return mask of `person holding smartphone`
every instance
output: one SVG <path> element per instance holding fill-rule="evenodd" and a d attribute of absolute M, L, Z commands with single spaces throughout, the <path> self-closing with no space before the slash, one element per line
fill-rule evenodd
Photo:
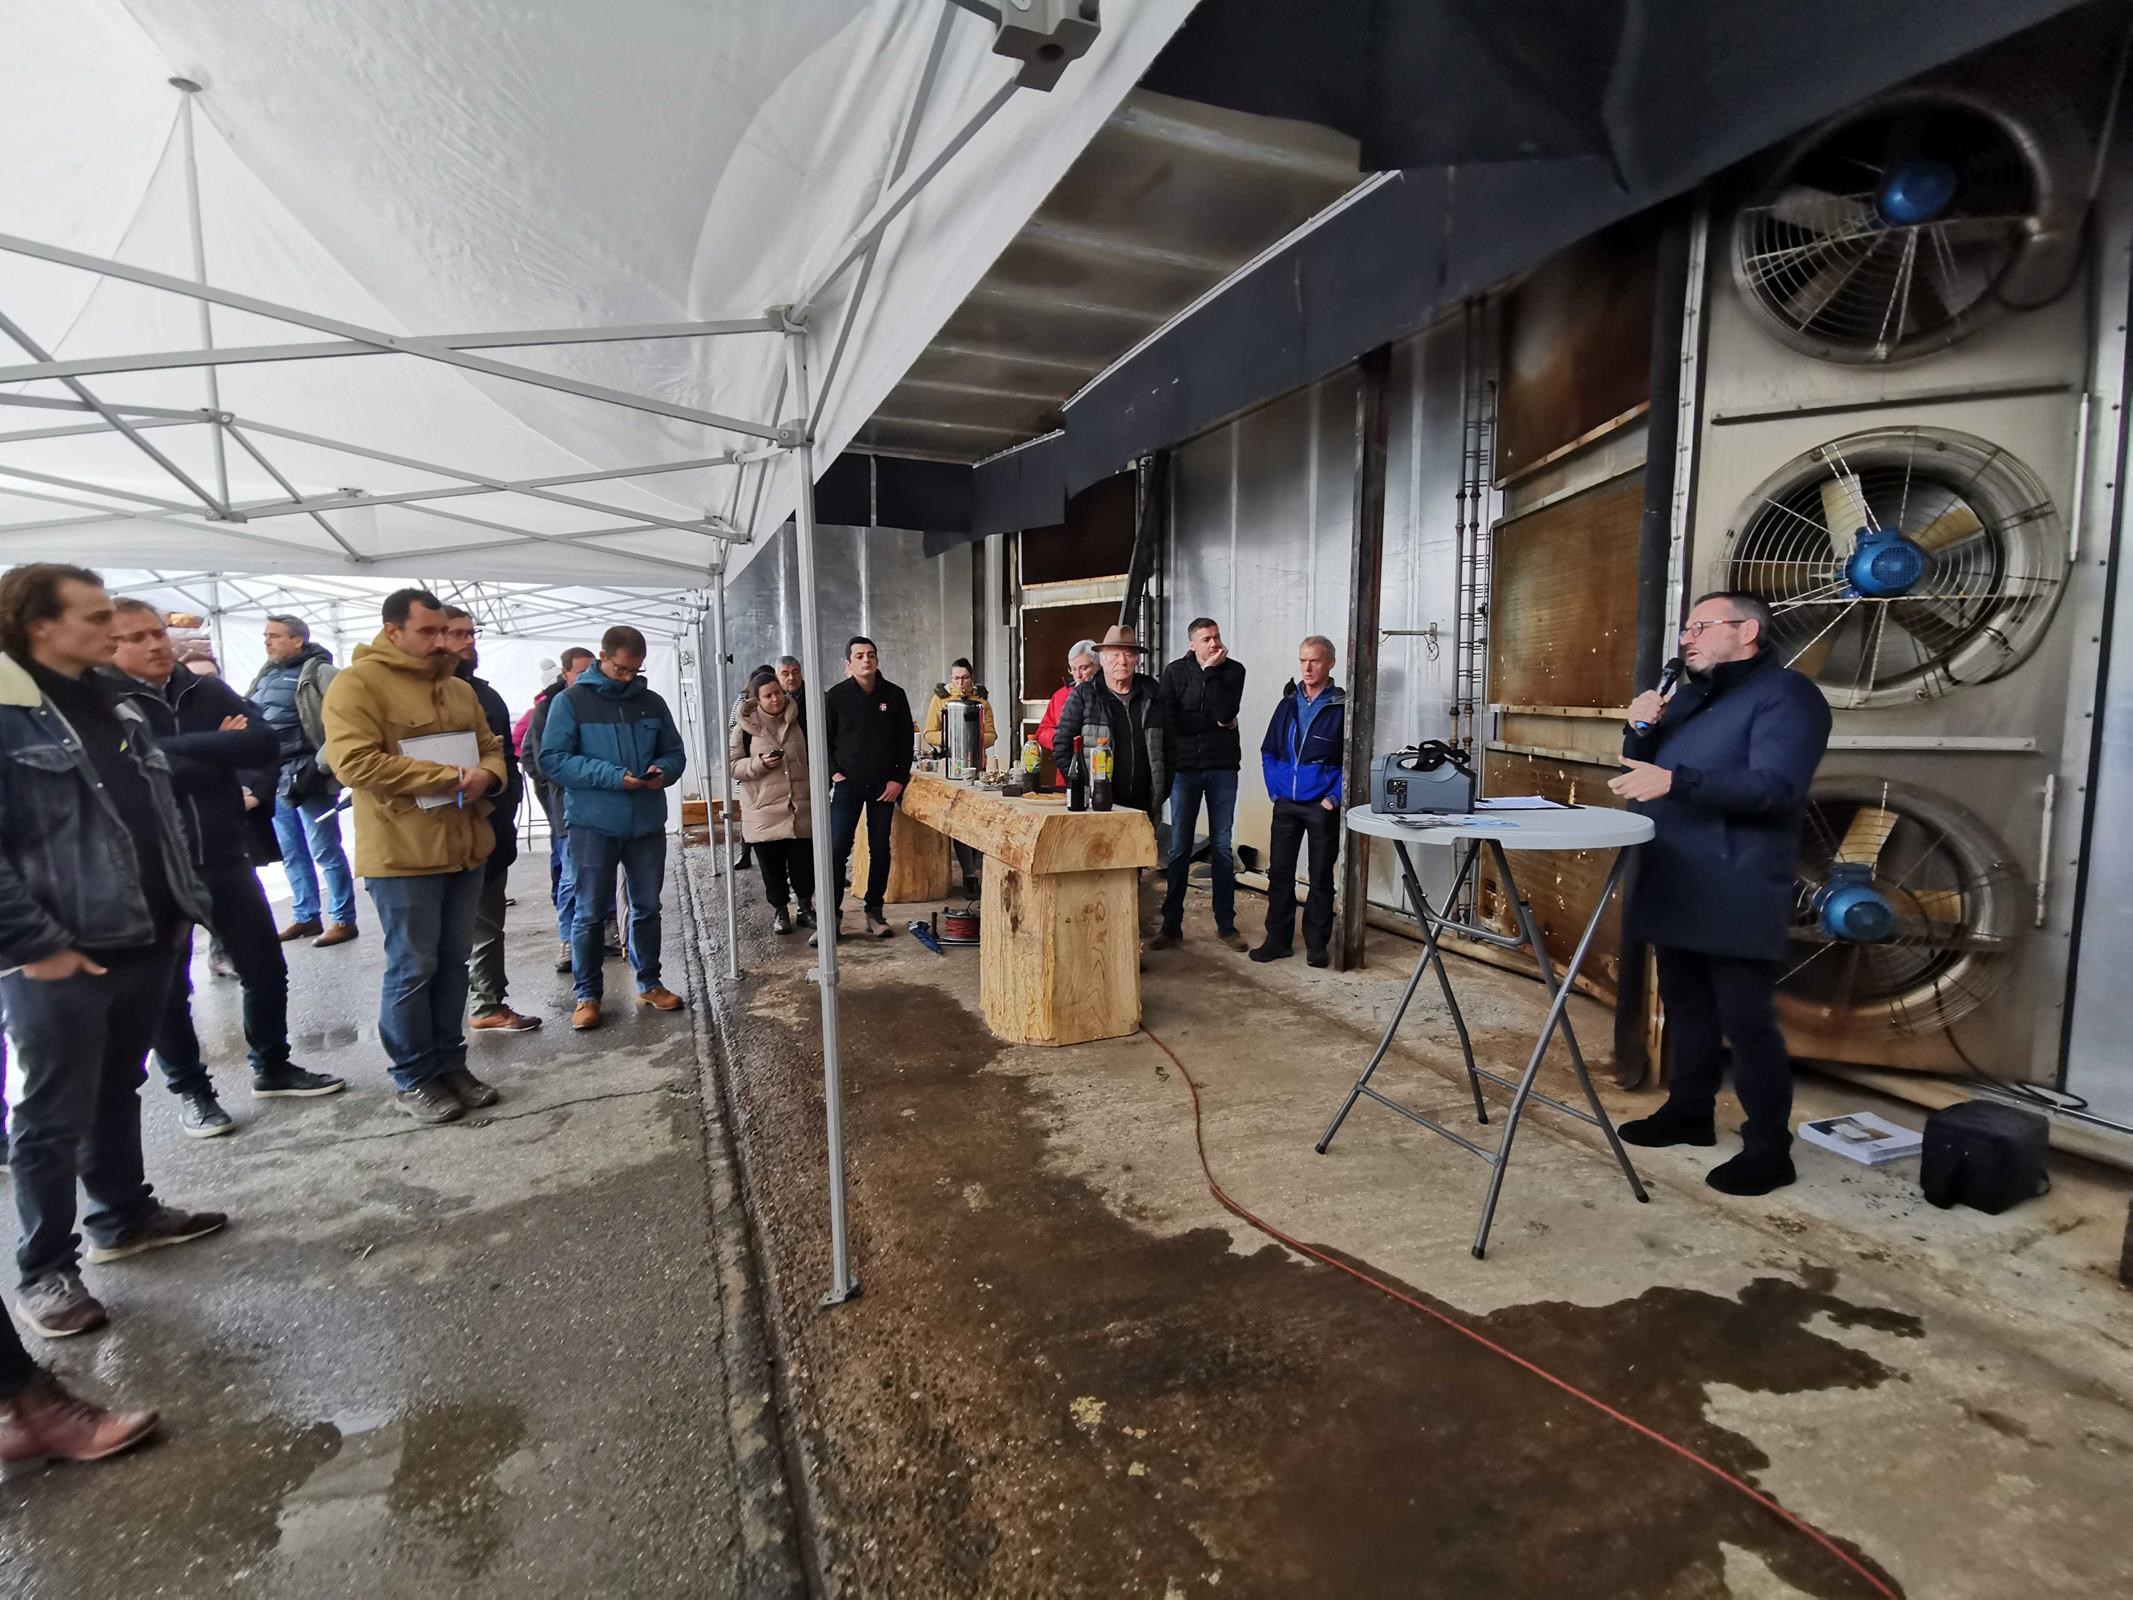
<path fill-rule="evenodd" d="M 805 735 L 796 702 L 788 696 L 774 671 L 765 668 L 750 676 L 749 694 L 732 727 L 728 746 L 734 777 L 741 789 L 742 823 L 751 846 L 773 914 L 772 930 L 780 935 L 815 926 L 813 860 L 811 850 L 810 791 Z M 788 907 L 796 899 L 797 915 Z"/>
<path fill-rule="evenodd" d="M 648 688 L 642 676 L 647 644 L 640 630 L 621 624 L 605 631 L 597 660 L 550 707 L 540 746 L 540 770 L 561 791 L 577 893 L 573 939 L 574 1029 L 593 1029 L 602 1022 L 604 927 L 613 908 L 617 867 L 625 878 L 629 903 L 628 952 L 637 977 L 639 1003 L 661 1011 L 679 1010 L 685 1002 L 661 983 L 661 905 L 666 864 L 667 788 L 682 775 L 687 760 L 679 730 L 663 698 Z"/>

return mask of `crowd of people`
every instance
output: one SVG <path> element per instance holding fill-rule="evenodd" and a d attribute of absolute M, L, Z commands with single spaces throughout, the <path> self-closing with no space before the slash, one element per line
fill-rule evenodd
<path fill-rule="evenodd" d="M 1093 751 L 1100 735 L 1111 751 L 1113 803 L 1145 811 L 1153 822 L 1169 804 L 1170 841 L 1161 924 L 1149 948 L 1163 950 L 1182 942 L 1184 903 L 1202 809 L 1206 812 L 1217 937 L 1262 963 L 1294 956 L 1298 915 L 1296 868 L 1304 857 L 1309 886 L 1301 917 L 1306 958 L 1313 967 L 1328 966 L 1340 824 L 1345 692 L 1333 681 L 1334 645 L 1316 634 L 1300 642 L 1296 677 L 1286 685 L 1261 741 L 1262 774 L 1273 808 L 1266 921 L 1259 945 L 1251 947 L 1237 928 L 1234 823 L 1243 754 L 1240 720 L 1247 669 L 1230 655 L 1214 618 L 1191 621 L 1186 652 L 1153 677 L 1137 670 L 1144 649 L 1130 626 L 1113 626 L 1101 640 L 1080 640 L 1067 652 L 1067 679 L 1052 696 L 1035 734 L 1064 785 L 1077 746 Z M 959 703 L 977 706 L 982 747 L 993 748 L 999 735 L 990 700 L 967 659 L 957 658 L 932 692 L 923 722 L 913 720 L 906 692 L 883 676 L 875 641 L 854 635 L 845 646 L 845 679 L 826 692 L 833 874 L 828 930 L 837 935 L 851 856 L 862 818 L 868 831 L 868 875 L 861 892 L 862 929 L 872 937 L 890 936 L 884 901 L 891 872 L 893 811 L 910 777 L 917 743 L 945 752 L 948 710 Z M 776 933 L 809 928 L 811 945 L 819 936 L 811 854 L 810 786 L 801 664 L 789 655 L 753 671 L 729 721 L 728 742 L 744 842 L 736 866 L 754 856 Z M 978 853 L 959 843 L 956 853 L 967 895 L 978 895 Z"/>
<path fill-rule="evenodd" d="M 0 1463 L 101 1459 L 137 1444 L 157 1426 L 154 1412 L 105 1408 L 76 1395 L 30 1356 L 15 1322 L 46 1341 L 85 1335 L 110 1319 L 80 1271 L 205 1238 L 230 1219 L 158 1198 L 144 1168 L 140 1092 L 152 1054 L 192 1137 L 232 1133 L 193 1025 L 191 965 L 196 930 L 205 931 L 238 984 L 255 1099 L 339 1095 L 348 1083 L 291 1059 L 287 943 L 342 946 L 359 937 L 354 882 L 363 879 L 386 951 L 377 1027 L 398 1108 L 424 1125 L 453 1122 L 501 1097 L 468 1068 L 470 1033 L 528 1033 L 542 1021 L 509 1005 L 504 936 L 521 798 L 529 780 L 551 824 L 551 887 L 580 1030 L 600 1026 L 619 875 L 627 889 L 629 958 L 641 1007 L 674 1012 L 685 1003 L 659 980 L 668 791 L 686 768 L 681 734 L 663 699 L 644 682 L 645 637 L 631 626 L 608 628 L 597 650 L 566 650 L 561 675 L 516 724 L 504 699 L 479 673 L 478 625 L 468 611 L 415 587 L 385 597 L 379 634 L 340 669 L 299 618 L 276 615 L 265 623 L 266 662 L 246 695 L 178 658 L 165 615 L 143 600 L 111 596 L 95 571 L 39 562 L 0 575 L 0 1002 L 15 1063 L 12 1104 L 0 1103 L 0 1134 L 21 1231 L 11 1318 L 0 1316 Z M 278 858 L 290 884 L 293 917 L 278 931 L 257 868 Z M 339 834 L 344 809 L 354 817 L 353 864 Z"/>

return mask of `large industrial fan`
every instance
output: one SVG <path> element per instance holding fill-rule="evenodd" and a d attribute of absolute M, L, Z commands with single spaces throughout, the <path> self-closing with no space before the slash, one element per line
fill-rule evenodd
<path fill-rule="evenodd" d="M 2043 635 L 2067 573 L 2066 535 L 2046 489 L 2027 465 L 1983 439 L 1952 431 L 1911 427 L 1860 433 L 1808 451 L 1765 481 L 1740 510 L 1726 550 L 1726 587 L 1755 593 L 1775 612 L 1774 654 L 1818 681 L 1835 706 L 1860 706 L 1930 698 L 1956 685 L 1991 680 L 2017 665 Z"/>
<path fill-rule="evenodd" d="M 1817 782 L 1810 799 L 1798 866 L 1798 903 L 1780 987 L 1782 1008 L 1826 1033 L 1837 1028 L 1847 1037 L 1912 1036 L 1942 1031 L 1983 1003 L 2009 973 L 2022 926 L 2022 881 L 2005 848 L 1965 807 L 1921 787 L 1870 779 L 1840 778 Z"/>
<path fill-rule="evenodd" d="M 1846 363 L 1886 363 L 1918 357 L 1952 344 L 2002 311 L 2041 302 L 2065 287 L 2076 269 L 2091 157 L 2088 137 L 2066 105 L 2064 92 L 2014 91 L 2001 82 L 1981 87 L 1961 77 L 1908 86 L 1836 118 L 1792 146 L 1733 222 L 1732 253 L 1734 279 L 1758 319 L 1783 342 L 1814 357 Z"/>

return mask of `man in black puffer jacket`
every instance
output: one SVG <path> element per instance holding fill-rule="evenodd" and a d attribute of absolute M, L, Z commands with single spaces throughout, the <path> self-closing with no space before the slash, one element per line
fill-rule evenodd
<path fill-rule="evenodd" d="M 1074 687 L 1062 711 L 1054 738 L 1054 759 L 1062 772 L 1070 768 L 1075 738 L 1082 739 L 1085 758 L 1093 749 L 1096 732 L 1107 731 L 1112 754 L 1114 805 L 1145 811 L 1153 821 L 1169 793 L 1165 746 L 1166 711 L 1156 679 L 1134 670 L 1142 649 L 1131 626 L 1113 625 L 1096 647 L 1100 672 Z"/>
<path fill-rule="evenodd" d="M 243 1020 L 256 1098 L 329 1096 L 346 1088 L 343 1079 L 300 1069 L 291 1060 L 287 1019 L 288 975 L 273 916 L 253 865 L 244 775 L 278 763 L 278 739 L 259 709 L 219 679 L 177 667 L 164 619 L 152 606 L 135 598 L 114 602 L 114 690 L 141 711 L 170 763 L 172 787 L 209 905 L 210 925 L 227 952 L 241 984 Z M 154 1057 L 170 1091 L 180 1099 L 180 1128 L 202 1139 L 232 1132 L 234 1123 L 217 1099 L 190 1013 L 190 960 L 181 965 L 155 1034 Z"/>
<path fill-rule="evenodd" d="M 1219 941 L 1240 952 L 1249 947 L 1235 927 L 1235 874 L 1232 838 L 1242 754 L 1238 724 L 1247 670 L 1229 656 L 1214 618 L 1198 617 L 1188 627 L 1189 652 L 1166 666 L 1159 681 L 1166 718 L 1166 760 L 1170 775 L 1171 833 L 1167 891 L 1162 910 L 1162 926 L 1150 948 L 1164 949 L 1182 940 L 1182 916 L 1199 810 L 1204 798 L 1209 822 L 1214 917 Z"/>

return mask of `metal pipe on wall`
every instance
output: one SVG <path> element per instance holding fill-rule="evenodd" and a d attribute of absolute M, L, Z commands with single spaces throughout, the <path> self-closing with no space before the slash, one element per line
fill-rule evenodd
<path fill-rule="evenodd" d="M 1668 648 L 1669 577 L 1683 362 L 1683 337 L 1689 281 L 1691 219 L 1689 201 L 1677 199 L 1667 207 L 1662 220 L 1656 260 L 1646 451 L 1637 549 L 1634 692 L 1657 683 Z M 1614 1023 L 1614 1075 L 1619 1086 L 1631 1088 L 1643 1085 L 1652 1070 L 1646 1023 L 1648 954 L 1645 943 L 1625 932 L 1621 935 Z"/>
<path fill-rule="evenodd" d="M 725 864 L 728 978 L 735 981 L 739 977 L 736 884 L 739 869 L 733 859 L 731 847 L 741 834 L 736 810 L 731 756 L 727 728 L 730 704 L 726 674 L 727 649 L 726 630 L 725 560 L 721 557 L 716 574 L 714 612 L 714 701 L 704 708 L 702 719 L 707 743 L 711 742 L 714 727 L 727 837 L 715 852 Z"/>
<path fill-rule="evenodd" d="M 841 892 L 832 861 L 828 777 L 832 769 L 827 739 L 828 721 L 819 665 L 822 661 L 817 583 L 812 432 L 807 430 L 793 452 L 800 478 L 795 520 L 803 659 L 809 664 L 806 678 L 811 839 L 817 886 L 818 970 L 823 1053 L 833 1277 L 824 1305 L 841 1304 L 860 1291 L 850 1269 L 845 1164 L 838 999 L 837 925 Z M 799 418 L 808 416 L 806 330 L 795 326 L 786 335 L 788 385 Z"/>

